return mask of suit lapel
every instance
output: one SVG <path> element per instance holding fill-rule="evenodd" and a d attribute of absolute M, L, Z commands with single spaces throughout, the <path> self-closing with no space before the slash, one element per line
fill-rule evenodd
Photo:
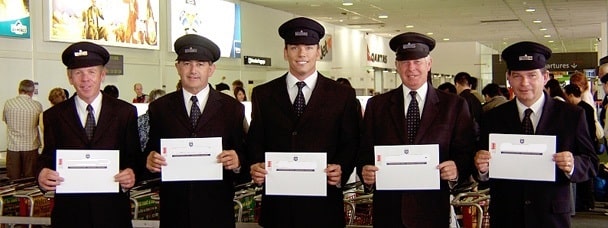
<path fill-rule="evenodd" d="M 535 129 L 535 134 L 539 135 L 548 134 L 547 132 L 554 132 L 550 130 L 553 126 L 556 126 L 555 122 L 552 121 L 553 117 L 553 113 L 552 111 L 556 101 L 550 97 L 545 95 L 545 102 L 543 106 L 543 111 L 536 128 Z"/>
<path fill-rule="evenodd" d="M 176 119 L 185 127 L 188 129 L 192 128 L 190 121 L 189 116 L 185 107 L 183 93 L 180 89 L 179 91 L 175 92 L 170 98 L 172 102 L 170 102 L 170 110 L 172 110 L 175 115 Z"/>
<path fill-rule="evenodd" d="M 414 142 L 417 145 L 430 128 L 424 127 L 425 126 L 432 126 L 433 121 L 435 120 L 437 116 L 440 112 L 440 108 L 439 99 L 436 91 L 433 87 L 429 86 L 425 100 L 424 108 L 423 108 L 421 117 L 420 127 L 417 132 Z"/>
<path fill-rule="evenodd" d="M 74 96 L 72 96 L 69 100 L 65 101 L 67 102 L 62 108 L 60 117 L 65 124 L 74 132 L 77 132 L 80 139 L 85 143 L 89 141 L 86 135 L 86 133 L 82 124 L 80 121 L 80 118 L 77 112 Z"/>
<path fill-rule="evenodd" d="M 406 140 L 407 134 L 406 129 L 405 114 L 404 99 L 403 90 L 400 85 L 397 89 L 393 90 L 392 95 L 390 99 L 391 103 L 390 108 L 390 115 L 395 127 L 397 128 L 398 135 L 402 135 L 401 140 L 402 144 L 406 144 Z"/>
<path fill-rule="evenodd" d="M 285 116 L 289 116 L 295 122 L 297 119 L 293 106 L 292 102 L 289 97 L 287 89 L 286 78 L 287 74 L 285 74 L 277 80 L 275 80 L 272 86 L 274 91 L 272 97 L 275 102 L 279 108 L 284 114 Z"/>
<path fill-rule="evenodd" d="M 117 116 L 111 114 L 116 112 L 114 111 L 115 107 L 115 101 L 110 100 L 110 98 L 102 95 L 102 103 L 100 112 L 99 119 L 97 122 L 95 130 L 91 142 L 98 140 L 110 125 L 109 123 L 111 123 L 116 117 Z"/>
<path fill-rule="evenodd" d="M 221 97 L 218 91 L 211 89 L 210 89 L 208 98 L 207 102 L 204 107 L 203 111 L 197 123 L 195 130 L 197 130 L 202 126 L 203 126 L 214 116 L 221 110 L 222 103 L 221 102 Z"/>
<path fill-rule="evenodd" d="M 323 115 L 323 112 L 315 112 L 314 110 L 323 110 L 327 101 L 331 99 L 329 84 L 328 79 L 319 73 L 315 87 L 311 94 L 310 99 L 306 103 L 306 107 L 303 113 L 298 122 L 298 127 L 304 124 L 308 121 L 314 116 Z M 293 110 L 293 104 L 291 109 Z M 312 110 L 314 111 L 306 111 L 308 110 Z M 291 112 L 295 114 L 295 111 Z"/>

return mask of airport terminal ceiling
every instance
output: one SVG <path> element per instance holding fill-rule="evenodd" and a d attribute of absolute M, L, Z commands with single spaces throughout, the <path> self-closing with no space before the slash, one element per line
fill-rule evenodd
<path fill-rule="evenodd" d="M 359 30 L 386 37 L 390 37 L 403 32 L 412 31 L 429 34 L 440 42 L 464 42 L 477 41 L 500 52 L 506 47 L 518 41 L 527 40 L 542 43 L 552 48 L 553 52 L 596 52 L 600 42 L 602 22 L 606 22 L 608 17 L 608 0 L 437 0 L 240 0 L 247 2 L 299 15 L 310 17 L 324 22 Z"/>

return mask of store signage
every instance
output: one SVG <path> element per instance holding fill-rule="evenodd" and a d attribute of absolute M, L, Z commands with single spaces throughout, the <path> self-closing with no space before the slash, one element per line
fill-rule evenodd
<path fill-rule="evenodd" d="M 375 53 L 371 53 L 368 57 L 368 61 L 375 62 L 387 63 L 388 57 L 387 55 Z"/>
<path fill-rule="evenodd" d="M 107 69 L 106 75 L 123 75 L 124 73 L 124 56 L 122 55 L 115 55 L 111 54 L 108 62 L 106 65 L 106 71 Z"/>
<path fill-rule="evenodd" d="M 264 57 L 250 56 L 244 56 L 244 64 L 247 65 L 252 65 L 267 66 L 271 66 L 271 58 Z"/>

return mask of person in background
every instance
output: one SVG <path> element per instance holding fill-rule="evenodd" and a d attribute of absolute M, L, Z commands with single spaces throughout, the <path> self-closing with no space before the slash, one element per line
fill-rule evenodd
<path fill-rule="evenodd" d="M 102 83 L 106 75 L 106 70 L 105 66 L 109 60 L 110 55 L 106 49 L 96 44 L 88 42 L 77 42 L 67 47 L 62 54 L 62 61 L 67 68 L 68 79 L 76 91 L 75 96 L 50 108 L 44 112 L 44 142 L 45 146 L 38 162 L 39 167 L 37 177 L 38 184 L 42 191 L 54 191 L 65 180 L 56 170 L 56 151 L 64 149 L 89 150 L 119 150 L 119 171 L 112 179 L 119 184 L 115 193 L 85 193 L 55 194 L 51 220 L 51 227 L 105 227 L 128 228 L 132 227 L 131 205 L 128 192 L 136 182 L 136 173 L 140 174 L 144 165 L 137 159 L 140 146 L 138 142 L 137 121 L 137 112 L 135 107 L 128 103 L 103 94 L 100 89 Z"/>
<path fill-rule="evenodd" d="M 232 89 L 235 90 L 236 90 L 237 87 L 244 88 L 244 85 L 242 81 L 237 79 L 238 80 L 233 81 L 232 84 Z"/>
<path fill-rule="evenodd" d="M 549 79 L 549 72 L 545 69 L 546 61 L 551 57 L 551 50 L 542 44 L 524 41 L 512 45 L 503 50 L 501 57 L 506 62 L 507 68 L 506 77 L 515 95 L 514 99 L 485 113 L 482 121 L 479 149 L 474 158 L 474 162 L 477 172 L 474 176 L 481 182 L 489 181 L 491 200 L 489 207 L 490 226 L 494 228 L 511 227 L 570 227 L 570 214 L 573 209 L 570 205 L 570 183 L 583 182 L 595 176 L 598 162 L 586 124 L 584 110 L 578 107 L 551 99 L 543 90 L 545 84 Z M 552 160 L 555 164 L 555 181 L 531 181 L 490 178 L 492 155 L 489 151 L 489 133 L 535 135 L 551 135 L 556 137 L 556 153 L 552 155 Z M 531 169 L 525 172 L 534 172 L 537 170 Z M 512 169 L 522 169 L 514 165 Z"/>
<path fill-rule="evenodd" d="M 386 93 L 370 98 L 365 109 L 361 147 L 358 160 L 357 170 L 361 170 L 361 178 L 369 190 L 375 190 L 377 174 L 383 171 L 375 165 L 374 145 L 405 145 L 438 144 L 439 163 L 435 164 L 440 181 L 440 188 L 436 190 L 377 190 L 373 191 L 373 227 L 448 227 L 450 222 L 450 190 L 459 184 L 468 181 L 471 171 L 471 156 L 475 148 L 473 121 L 469 113 L 466 101 L 461 97 L 435 89 L 427 82 L 427 75 L 433 65 L 430 53 L 435 46 L 435 40 L 423 34 L 408 32 L 393 37 L 388 44 L 396 53 L 395 65 L 402 82 L 399 87 Z M 413 173 L 398 174 L 416 176 Z"/>
<path fill-rule="evenodd" d="M 570 83 L 575 84 L 580 88 L 582 93 L 581 96 L 582 100 L 588 103 L 594 110 L 594 114 L 596 127 L 595 137 L 598 141 L 604 138 L 604 132 L 603 127 L 598 120 L 596 105 L 595 100 L 591 91 L 587 77 L 584 73 L 577 71 L 570 75 Z"/>
<path fill-rule="evenodd" d="M 476 133 L 477 135 L 480 124 L 482 112 L 482 104 L 479 100 L 475 95 L 471 93 L 471 76 L 466 72 L 458 72 L 454 77 L 455 86 L 457 91 L 458 95 L 464 98 L 468 105 L 470 115 L 473 119 L 475 124 Z"/>
<path fill-rule="evenodd" d="M 150 126 L 149 125 L 149 113 L 147 110 L 144 114 L 139 116 L 137 121 L 139 134 L 140 144 L 143 152 L 144 150 L 146 145 L 149 137 L 148 136 Z M 149 97 L 149 103 L 151 103 L 155 100 L 166 94 L 167 93 L 163 90 L 159 89 L 155 89 L 150 92 Z"/>
<path fill-rule="evenodd" d="M 2 119 L 6 124 L 8 132 L 8 145 L 6 156 L 6 168 L 8 180 L 13 180 L 30 177 L 35 177 L 36 168 L 36 164 L 38 157 L 38 150 L 41 146 L 40 137 L 38 126 L 39 121 L 39 117 L 42 112 L 42 106 L 39 102 L 32 99 L 35 89 L 35 83 L 31 80 L 23 80 L 19 83 L 18 90 L 18 96 L 6 101 L 3 111 Z"/>
<path fill-rule="evenodd" d="M 144 94 L 143 91 L 143 87 L 141 83 L 135 83 L 134 86 L 134 90 L 136 94 L 136 96 L 133 100 L 132 103 L 146 103 L 150 102 L 147 100 L 149 99 L 148 95 Z"/>
<path fill-rule="evenodd" d="M 558 80 L 554 79 L 549 79 L 551 80 L 548 80 L 544 87 L 548 95 L 554 99 L 561 101 L 566 102 L 566 95 L 565 95 L 561 86 Z"/>
<path fill-rule="evenodd" d="M 505 97 L 507 100 L 511 100 L 512 99 L 511 94 L 508 88 L 504 87 L 500 87 L 500 91 L 501 95 Z"/>
<path fill-rule="evenodd" d="M 53 106 L 62 102 L 66 100 L 67 98 L 64 89 L 60 88 L 53 88 L 49 93 L 48 99 L 51 104 L 51 106 Z M 45 147 L 44 146 L 43 141 L 44 126 L 43 121 L 43 112 L 41 112 L 39 118 L 39 124 L 41 143 L 41 148 Z"/>
<path fill-rule="evenodd" d="M 503 96 L 501 94 L 499 85 L 494 83 L 490 83 L 483 88 L 482 93 L 483 94 L 485 99 L 485 103 L 482 105 L 482 109 L 484 113 L 495 107 L 507 102 L 507 99 Z"/>
<path fill-rule="evenodd" d="M 234 92 L 234 97 L 240 102 L 247 101 L 247 98 L 245 90 L 244 91 L 243 87 L 235 87 Z"/>
<path fill-rule="evenodd" d="M 595 139 L 596 126 L 595 123 L 595 113 L 592 106 L 582 100 L 582 92 L 580 88 L 575 84 L 569 84 L 564 87 L 564 89 L 568 103 L 576 105 L 582 108 L 585 112 L 585 117 L 589 132 L 589 135 L 593 140 L 594 145 L 597 145 L 597 139 Z M 589 179 L 589 180 L 576 184 L 575 192 L 574 193 L 575 211 L 578 212 L 588 211 L 595 207 L 594 190 L 593 179 Z"/>
<path fill-rule="evenodd" d="M 437 89 L 448 93 L 457 94 L 457 92 L 456 88 L 453 84 L 449 82 L 445 82 L 437 87 Z"/>
<path fill-rule="evenodd" d="M 337 82 L 340 84 L 347 86 L 351 88 L 353 88 L 349 80 L 345 78 L 337 78 L 336 81 Z"/>
<path fill-rule="evenodd" d="M 175 227 L 184 228 L 193 227 L 235 227 L 235 220 L 233 203 L 234 195 L 234 182 L 240 175 L 245 176 L 248 172 L 243 149 L 243 133 L 244 106 L 233 98 L 210 88 L 208 81 L 215 71 L 216 67 L 215 62 L 220 59 L 220 49 L 214 42 L 202 36 L 194 34 L 188 34 L 177 39 L 174 43 L 174 50 L 177 54 L 175 65 L 176 70 L 181 80 L 182 89 L 165 95 L 151 103 L 148 110 L 149 114 L 149 139 L 144 153 L 148 154 L 146 161 L 146 168 L 153 173 L 160 174 L 165 166 L 170 165 L 161 153 L 161 139 L 174 138 L 196 138 L 221 137 L 222 145 L 222 150 L 216 158 L 222 169 L 222 179 L 211 181 L 175 181 L 160 182 L 160 227 L 164 228 Z"/>
<path fill-rule="evenodd" d="M 483 104 L 485 101 L 484 96 L 477 90 L 478 84 L 478 78 L 470 76 L 469 79 L 470 84 L 471 94 L 475 95 L 479 102 Z"/>
<path fill-rule="evenodd" d="M 359 126 L 362 113 L 357 110 L 359 103 L 356 98 L 354 89 L 341 85 L 318 72 L 315 66 L 321 55 L 320 40 L 325 35 L 325 30 L 321 24 L 309 18 L 299 17 L 283 23 L 278 30 L 279 34 L 284 40 L 284 56 L 289 66 L 289 71 L 282 76 L 254 88 L 252 94 L 252 118 L 247 140 L 249 158 L 252 159 L 251 176 L 256 184 L 264 184 L 266 180 L 265 152 L 290 152 L 313 153 L 323 152 L 327 154 L 326 183 L 327 195 L 322 197 L 310 196 L 280 196 L 263 194 L 261 213 L 259 224 L 265 228 L 286 227 L 345 227 L 343 197 L 341 186 L 345 185 L 353 170 L 359 142 Z"/>
<path fill-rule="evenodd" d="M 119 97 L 119 91 L 117 87 L 113 85 L 106 85 L 103 90 L 104 93 L 114 98 L 118 99 Z"/>

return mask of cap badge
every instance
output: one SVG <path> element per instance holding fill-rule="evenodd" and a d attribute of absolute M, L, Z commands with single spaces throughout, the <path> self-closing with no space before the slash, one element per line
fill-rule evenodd
<path fill-rule="evenodd" d="M 411 49 L 416 48 L 416 44 L 408 43 L 406 45 L 405 43 L 402 47 L 402 49 Z"/>
<path fill-rule="evenodd" d="M 190 47 L 186 49 L 183 51 L 186 53 L 197 53 L 197 49 L 193 48 L 194 47 Z"/>
<path fill-rule="evenodd" d="M 297 36 L 308 36 L 308 32 L 305 32 L 301 30 L 300 31 L 296 31 L 294 35 Z"/>
<path fill-rule="evenodd" d="M 88 52 L 86 51 L 79 50 L 76 52 L 74 52 L 74 56 L 76 57 L 83 56 L 88 56 Z"/>
<path fill-rule="evenodd" d="M 523 56 L 519 56 L 519 61 L 531 61 L 533 60 L 533 56 L 528 56 L 527 54 Z"/>

